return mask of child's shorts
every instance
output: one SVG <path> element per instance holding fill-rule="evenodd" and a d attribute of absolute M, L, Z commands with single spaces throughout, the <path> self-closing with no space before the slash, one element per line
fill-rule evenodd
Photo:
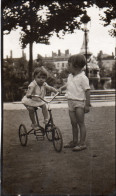
<path fill-rule="evenodd" d="M 68 99 L 68 103 L 69 111 L 76 111 L 74 110 L 78 107 L 83 108 L 85 107 L 85 101 L 76 100 Z"/>

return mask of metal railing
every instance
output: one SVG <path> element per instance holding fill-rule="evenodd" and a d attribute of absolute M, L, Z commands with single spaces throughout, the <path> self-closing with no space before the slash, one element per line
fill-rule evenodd
<path fill-rule="evenodd" d="M 91 90 L 91 92 L 90 97 L 91 101 L 115 101 L 115 91 L 116 93 L 115 89 L 108 89 L 106 90 Z M 67 97 L 66 99 L 65 95 L 66 94 L 59 96 L 56 97 L 54 101 L 56 102 L 57 101 L 62 102 L 67 101 Z M 46 99 L 50 99 L 50 97 L 48 96 L 46 96 Z"/>

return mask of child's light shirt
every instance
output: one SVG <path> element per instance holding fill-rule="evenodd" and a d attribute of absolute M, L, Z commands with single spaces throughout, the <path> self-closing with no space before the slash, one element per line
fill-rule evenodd
<path fill-rule="evenodd" d="M 34 79 L 29 85 L 28 88 L 28 92 L 26 93 L 29 93 L 30 88 L 32 92 L 32 95 L 38 95 L 42 98 L 44 98 L 46 94 L 46 89 L 48 89 L 50 91 L 54 91 L 54 88 L 50 86 L 49 86 L 45 81 L 41 87 L 40 87 Z M 36 99 L 38 98 L 31 98 L 35 100 Z M 33 87 L 33 92 L 32 90 Z"/>
<path fill-rule="evenodd" d="M 46 89 L 50 90 L 48 91 L 56 92 L 56 89 L 50 86 L 45 82 L 44 83 L 41 87 L 39 86 L 35 80 L 34 80 L 29 84 L 28 89 L 26 95 L 37 95 L 41 97 L 42 98 L 44 98 L 46 94 Z M 40 99 L 36 97 L 32 97 L 32 99 L 28 98 L 26 97 L 28 96 L 24 96 L 22 100 L 22 103 L 29 106 L 40 106 L 44 104 L 44 102 Z"/>
<path fill-rule="evenodd" d="M 89 82 L 89 81 L 84 72 L 80 72 L 82 73 L 76 75 L 76 76 L 71 75 L 73 74 L 69 74 L 67 82 L 67 98 L 70 99 L 83 101 L 86 100 L 85 93 L 86 90 L 90 89 Z"/>

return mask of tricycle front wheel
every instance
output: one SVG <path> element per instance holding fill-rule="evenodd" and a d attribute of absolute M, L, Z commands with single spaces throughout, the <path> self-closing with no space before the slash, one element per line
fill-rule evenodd
<path fill-rule="evenodd" d="M 61 152 L 63 144 L 63 141 L 61 132 L 59 128 L 58 127 L 54 127 L 53 132 L 53 145 L 54 147 L 57 152 Z"/>
<path fill-rule="evenodd" d="M 26 146 L 28 138 L 27 134 L 27 130 L 24 124 L 21 124 L 19 127 L 19 139 L 22 146 Z"/>

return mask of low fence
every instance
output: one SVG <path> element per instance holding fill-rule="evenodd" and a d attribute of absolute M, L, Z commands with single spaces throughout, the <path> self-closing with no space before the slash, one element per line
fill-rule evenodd
<path fill-rule="evenodd" d="M 115 89 L 112 89 L 108 90 L 91 90 L 90 98 L 91 102 L 115 102 L 115 91 L 116 93 Z M 65 94 L 61 96 L 57 96 L 53 101 L 54 102 L 60 103 L 68 101 L 67 100 L 67 97 L 66 99 Z M 51 100 L 51 97 L 53 96 L 45 96 L 46 101 L 47 100 Z M 20 102 L 16 101 L 18 102 L 12 102 L 15 103 L 21 103 L 21 100 Z"/>
<path fill-rule="evenodd" d="M 91 90 L 91 94 L 90 97 L 92 101 L 115 101 L 115 91 L 116 93 L 115 89 L 108 89 L 106 90 Z"/>
<path fill-rule="evenodd" d="M 115 101 L 115 91 L 116 93 L 115 89 L 109 89 L 105 90 L 91 90 L 90 99 L 92 101 Z M 65 94 L 61 96 L 57 96 L 54 101 L 62 102 L 67 101 L 67 97 L 66 99 Z M 50 97 L 48 96 L 46 96 L 46 99 L 50 99 Z"/>

